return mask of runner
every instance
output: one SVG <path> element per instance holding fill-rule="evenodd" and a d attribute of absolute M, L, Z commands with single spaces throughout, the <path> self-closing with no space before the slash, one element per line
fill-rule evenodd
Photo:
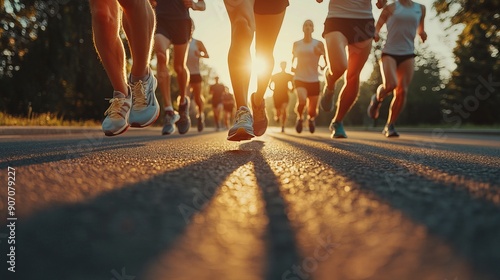
<path fill-rule="evenodd" d="M 224 128 L 229 130 L 229 126 L 234 116 L 234 108 L 235 103 L 233 94 L 230 93 L 228 87 L 225 87 L 225 91 L 222 99 L 223 107 L 223 116 Z"/>
<path fill-rule="evenodd" d="M 379 115 L 379 110 L 383 99 L 394 92 L 386 125 L 382 133 L 387 137 L 398 137 L 399 135 L 396 131 L 394 125 L 403 108 L 406 98 L 408 87 L 412 79 L 414 71 L 414 42 L 417 31 L 423 43 L 427 40 L 427 35 L 424 29 L 424 21 L 426 13 L 425 6 L 409 0 L 399 0 L 394 3 L 389 5 L 384 8 L 376 25 L 375 34 L 375 42 L 380 40 L 379 33 L 383 25 L 387 23 L 388 35 L 382 53 L 380 64 L 383 82 L 378 88 L 376 93 L 372 96 L 370 104 L 368 108 L 368 114 L 372 119 L 377 119 Z"/>
<path fill-rule="evenodd" d="M 104 113 L 106 117 L 102 123 L 102 131 L 108 136 L 118 135 L 126 131 L 130 126 L 137 127 L 144 127 L 152 124 L 159 116 L 159 104 L 155 96 L 157 80 L 151 73 L 149 65 L 155 19 L 153 9 L 148 1 L 141 1 L 123 0 L 119 2 L 115 0 L 90 0 L 90 7 L 92 19 L 92 28 L 95 47 L 114 90 L 113 97 L 110 101 L 111 105 Z M 123 12 L 123 26 L 128 39 L 129 48 L 132 54 L 132 66 L 130 75 L 127 80 L 124 45 L 119 35 L 122 21 L 122 10 Z"/>
<path fill-rule="evenodd" d="M 224 0 L 231 24 L 231 44 L 228 55 L 228 63 L 231 80 L 238 109 L 233 127 L 228 132 L 228 140 L 233 141 L 249 140 L 255 136 L 260 136 L 265 133 L 268 123 L 265 108 L 264 97 L 274 65 L 273 51 L 277 36 L 281 28 L 288 0 L 277 0 L 273 1 L 263 0 L 254 0 L 242 1 Z M 255 33 L 256 40 L 256 56 L 262 58 L 266 63 L 262 73 L 258 75 L 257 90 L 251 97 L 253 118 L 247 104 L 250 73 L 248 65 L 251 60 L 250 53 L 250 47 Z"/>
<path fill-rule="evenodd" d="M 270 82 L 269 87 L 273 92 L 273 98 L 275 110 L 275 121 L 281 124 L 281 132 L 284 132 L 287 116 L 287 110 L 289 99 L 289 91 L 294 91 L 293 79 L 293 75 L 285 71 L 287 64 L 285 61 L 280 62 L 281 72 L 274 74 L 271 78 Z"/>
<path fill-rule="evenodd" d="M 332 110 L 334 90 L 336 81 L 345 73 L 345 83 L 340 92 L 337 103 L 336 113 L 332 120 L 330 127 L 332 131 L 332 138 L 346 138 L 347 136 L 342 123 L 343 119 L 354 103 L 357 97 L 359 88 L 359 79 L 360 73 L 370 53 L 372 45 L 372 39 L 375 31 L 371 0 L 360 0 L 356 1 L 346 0 L 330 0 L 329 5 L 329 10 L 324 29 L 323 36 L 326 42 L 327 55 L 329 63 L 329 68 L 325 75 L 326 84 L 320 102 L 322 109 L 328 112 Z M 378 0 L 377 7 L 381 8 L 386 4 L 387 0 Z M 324 0 L 316 0 L 321 3 Z"/>
<path fill-rule="evenodd" d="M 164 101 L 165 118 L 162 133 L 164 135 L 172 134 L 175 130 L 174 123 L 181 134 L 185 134 L 189 130 L 191 123 L 189 115 L 189 98 L 186 98 L 187 85 L 189 81 L 188 71 L 186 65 L 187 50 L 192 28 L 192 21 L 189 14 L 189 9 L 202 11 L 206 9 L 204 0 L 199 0 L 195 2 L 192 0 L 156 0 L 156 7 L 157 27 L 155 37 L 154 49 L 156 54 L 158 63 L 157 70 L 159 85 Z M 170 45 L 173 45 L 174 57 L 174 70 L 177 75 L 177 81 L 179 86 L 178 113 L 174 111 L 171 98 L 170 77 L 168 68 L 169 60 L 169 52 Z"/>
<path fill-rule="evenodd" d="M 219 78 L 217 75 L 215 78 L 215 84 L 211 85 L 209 91 L 209 92 L 212 96 L 212 107 L 214 115 L 214 119 L 216 127 L 216 131 L 219 131 L 221 126 L 221 114 L 223 109 L 223 105 L 222 100 L 225 90 L 225 86 L 223 84 L 219 83 Z"/>
<path fill-rule="evenodd" d="M 304 39 L 294 42 L 292 64 L 296 58 L 297 62 L 295 72 L 294 82 L 297 94 L 296 115 L 297 113 L 296 128 L 297 133 L 301 133 L 303 129 L 303 115 L 304 109 L 308 101 L 308 125 L 310 133 L 314 133 L 315 129 L 315 118 L 317 114 L 318 96 L 319 98 L 320 88 L 318 66 L 320 58 L 322 55 L 326 66 L 325 48 L 322 42 L 311 37 L 314 30 L 314 23 L 310 20 L 306 20 L 303 25 Z"/>
<path fill-rule="evenodd" d="M 187 65 L 190 75 L 189 84 L 192 94 L 192 98 L 194 99 L 198 109 L 196 119 L 197 117 L 197 128 L 200 133 L 204 129 L 204 98 L 201 93 L 202 83 L 202 78 L 200 72 L 200 58 L 209 58 L 208 53 L 203 43 L 196 39 L 192 38 L 189 45 L 187 61 Z M 191 29 L 194 31 L 194 22 Z"/>

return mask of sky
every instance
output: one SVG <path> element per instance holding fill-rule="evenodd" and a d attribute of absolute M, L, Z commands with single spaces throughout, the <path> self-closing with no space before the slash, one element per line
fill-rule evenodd
<path fill-rule="evenodd" d="M 204 43 L 210 56 L 207 60 L 203 58 L 203 62 L 213 68 L 219 76 L 222 83 L 231 86 L 227 64 L 227 54 L 230 43 L 230 23 L 222 0 L 206 0 L 206 11 L 190 11 L 196 27 L 192 38 L 200 40 Z M 313 38 L 322 40 L 321 34 L 323 30 L 323 25 L 328 9 L 328 0 L 318 4 L 315 0 L 290 0 L 290 5 L 287 9 L 281 31 L 278 37 L 274 51 L 275 61 L 275 72 L 279 71 L 279 61 L 287 61 L 289 72 L 292 58 L 292 46 L 294 42 L 303 38 L 302 25 L 306 19 L 312 20 L 315 27 Z M 457 34 L 452 34 L 446 30 L 447 24 L 440 22 L 432 8 L 433 0 L 421 0 L 416 2 L 423 4 L 427 7 L 426 28 L 428 39 L 423 45 L 436 53 L 445 69 L 452 70 L 454 66 L 451 51 L 454 47 Z M 361 80 L 366 80 L 369 76 L 372 69 L 371 63 L 366 63 L 361 76 Z M 255 75 L 253 75 L 250 84 L 250 92 L 256 89 Z M 375 0 L 373 0 L 374 15 L 377 20 L 381 12 L 375 6 Z M 416 45 L 422 44 L 418 39 Z"/>

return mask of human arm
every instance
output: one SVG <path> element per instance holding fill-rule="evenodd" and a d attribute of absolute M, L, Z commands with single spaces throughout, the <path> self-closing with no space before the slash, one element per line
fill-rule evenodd
<path fill-rule="evenodd" d="M 204 45 L 201 41 L 197 40 L 197 44 L 199 52 L 199 57 L 204 58 L 209 58 L 209 54 L 208 53 L 205 46 Z"/>
<path fill-rule="evenodd" d="M 424 24 L 426 12 L 426 7 L 423 5 L 419 5 L 421 6 L 422 14 L 421 18 L 419 23 L 418 30 L 417 30 L 420 37 L 423 43 L 424 42 L 427 40 L 427 34 L 425 31 L 425 24 Z"/>
<path fill-rule="evenodd" d="M 203 11 L 206 9 L 206 5 L 204 1 L 205 0 L 199 0 L 195 2 L 194 0 L 183 0 L 184 6 L 187 8 L 191 8 L 194 10 L 199 11 Z"/>
<path fill-rule="evenodd" d="M 326 68 L 327 64 L 327 61 L 325 53 L 325 48 L 323 42 L 319 41 L 318 45 L 315 48 L 315 52 L 319 55 L 323 57 L 324 64 L 322 67 L 321 65 L 319 66 L 322 71 Z"/>
<path fill-rule="evenodd" d="M 292 52 L 291 70 L 291 72 L 295 72 L 296 68 L 294 66 L 294 62 L 295 62 L 297 58 L 295 54 L 296 44 L 296 42 L 294 42 Z"/>
<path fill-rule="evenodd" d="M 378 0 L 376 4 L 377 8 L 380 9 L 381 9 L 386 5 L 387 1 L 388 0 Z"/>
<path fill-rule="evenodd" d="M 392 15 L 392 11 L 394 10 L 394 4 L 390 4 L 392 5 L 387 6 L 383 9 L 381 14 L 379 18 L 376 23 L 375 28 L 374 41 L 377 42 L 380 40 L 380 36 L 379 33 L 384 24 L 387 22 L 388 18 Z"/>

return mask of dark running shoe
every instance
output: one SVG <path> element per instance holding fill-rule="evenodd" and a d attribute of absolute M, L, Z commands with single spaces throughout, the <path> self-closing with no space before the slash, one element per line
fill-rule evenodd
<path fill-rule="evenodd" d="M 373 119 L 377 119 L 379 116 L 379 110 L 381 106 L 382 102 L 378 100 L 377 95 L 378 94 L 373 94 L 369 105 L 367 109 L 367 113 L 369 117 Z"/>
<path fill-rule="evenodd" d="M 399 134 L 397 133 L 393 124 L 389 124 L 388 126 L 387 124 L 382 132 L 386 137 L 399 137 Z"/>
<path fill-rule="evenodd" d="M 184 134 L 188 132 L 190 128 L 191 124 L 191 121 L 189 115 L 189 106 L 190 102 L 189 98 L 185 98 L 186 103 L 179 105 L 179 114 L 180 118 L 176 123 L 177 128 L 180 134 Z"/>

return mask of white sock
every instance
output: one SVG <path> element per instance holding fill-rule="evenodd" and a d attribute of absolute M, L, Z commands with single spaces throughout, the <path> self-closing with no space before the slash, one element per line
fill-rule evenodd
<path fill-rule="evenodd" d="M 173 107 L 171 106 L 167 106 L 163 108 L 165 109 L 163 110 L 168 111 L 173 111 Z"/>

